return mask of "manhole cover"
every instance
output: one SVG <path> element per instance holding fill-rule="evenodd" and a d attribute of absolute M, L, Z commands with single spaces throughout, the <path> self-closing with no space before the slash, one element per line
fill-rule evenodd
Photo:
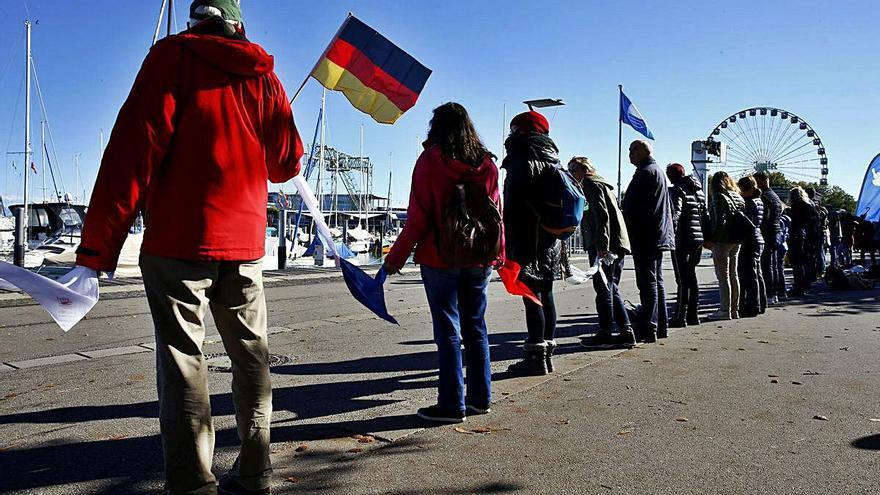
<path fill-rule="evenodd" d="M 232 363 L 230 358 L 224 353 L 212 353 L 204 355 L 209 371 L 218 372 L 231 372 L 232 368 Z M 270 354 L 268 364 L 270 368 L 283 365 L 290 363 L 293 359 L 289 356 L 283 355 Z"/>

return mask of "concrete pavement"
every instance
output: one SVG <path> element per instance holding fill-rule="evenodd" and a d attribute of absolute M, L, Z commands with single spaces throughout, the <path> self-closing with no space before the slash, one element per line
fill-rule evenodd
<path fill-rule="evenodd" d="M 822 294 L 807 302 L 793 301 L 763 317 L 679 330 L 661 344 L 624 352 L 609 350 L 587 352 L 577 345 L 578 336 L 592 331 L 595 322 L 592 287 L 558 285 L 561 345 L 556 374 L 548 377 L 510 378 L 502 372 L 518 355 L 517 342 L 523 338 L 522 304 L 492 283 L 489 314 L 496 404 L 489 416 L 473 417 L 459 427 L 430 428 L 411 414 L 417 408 L 434 402 L 436 367 L 427 306 L 417 275 L 394 277 L 386 294 L 390 310 L 402 323 L 398 328 L 370 316 L 351 298 L 338 278 L 297 285 L 278 284 L 268 290 L 274 391 L 273 458 L 277 493 L 873 493 L 878 490 L 877 459 L 880 440 L 879 404 L 877 292 Z M 35 306 L 0 307 L 0 362 L 12 364 L 67 355 L 87 357 L 20 369 L 0 367 L 0 493 L 148 493 L 160 490 L 162 469 L 149 316 L 143 298 L 127 296 L 101 302 L 82 324 L 65 336 Z M 227 372 L 210 373 L 218 441 L 215 468 L 219 474 L 232 465 L 236 444 Z M 209 337 L 205 353 L 223 353 L 217 337 Z M 635 301 L 631 270 L 626 270 L 624 291 Z M 700 269 L 701 282 L 712 282 L 711 269 Z M 705 285 L 708 311 L 715 291 Z"/>

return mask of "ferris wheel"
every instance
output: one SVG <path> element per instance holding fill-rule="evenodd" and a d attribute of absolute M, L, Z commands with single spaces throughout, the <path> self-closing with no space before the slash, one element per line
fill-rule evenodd
<path fill-rule="evenodd" d="M 823 144 L 817 132 L 804 120 L 791 112 L 771 107 L 757 107 L 744 110 L 730 116 L 718 124 L 707 139 L 709 143 L 719 141 L 725 145 L 726 156 L 717 167 L 736 178 L 757 172 L 782 172 L 789 180 L 815 182 L 827 186 L 828 161 Z"/>

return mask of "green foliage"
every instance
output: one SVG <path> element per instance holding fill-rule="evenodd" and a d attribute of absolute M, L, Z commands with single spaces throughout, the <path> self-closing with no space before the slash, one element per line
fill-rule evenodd
<path fill-rule="evenodd" d="M 838 186 L 822 186 L 815 182 L 795 181 L 788 180 L 782 172 L 773 172 L 769 174 L 769 179 L 771 187 L 791 188 L 797 186 L 804 188 L 813 187 L 821 198 L 821 204 L 830 210 L 835 209 L 843 209 L 849 212 L 854 212 L 856 204 L 855 198 Z"/>

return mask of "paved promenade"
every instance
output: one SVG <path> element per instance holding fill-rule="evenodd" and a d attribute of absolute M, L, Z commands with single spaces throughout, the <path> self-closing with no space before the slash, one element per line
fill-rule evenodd
<path fill-rule="evenodd" d="M 503 372 L 518 355 L 524 332 L 522 303 L 491 283 L 489 313 L 495 401 L 491 415 L 472 417 L 463 425 L 432 427 L 412 415 L 416 408 L 434 403 L 436 368 L 427 303 L 416 271 L 391 279 L 386 295 L 390 311 L 400 320 L 400 328 L 374 318 L 351 298 L 339 277 L 318 272 L 293 277 L 273 273 L 267 290 L 274 392 L 273 453 L 276 493 L 378 494 L 787 493 L 833 494 L 880 493 L 880 326 L 878 292 L 821 293 L 771 309 L 764 318 L 715 323 L 674 331 L 669 339 L 637 349 L 588 351 L 577 345 L 578 337 L 594 331 L 593 287 L 557 284 L 560 346 L 555 375 L 514 379 Z M 0 493 L 159 493 L 162 463 L 158 430 L 151 320 L 136 280 L 111 286 L 87 320 L 64 335 L 39 308 L 11 296 L 0 296 Z M 212 327 L 205 350 L 215 367 L 210 376 L 217 437 L 216 470 L 221 473 L 231 466 L 237 441 L 222 344 Z M 699 271 L 707 311 L 715 308 L 712 271 L 705 259 Z M 637 300 L 632 271 L 627 269 L 623 289 L 629 299 Z M 672 272 L 667 270 L 667 287 L 673 289 Z"/>

